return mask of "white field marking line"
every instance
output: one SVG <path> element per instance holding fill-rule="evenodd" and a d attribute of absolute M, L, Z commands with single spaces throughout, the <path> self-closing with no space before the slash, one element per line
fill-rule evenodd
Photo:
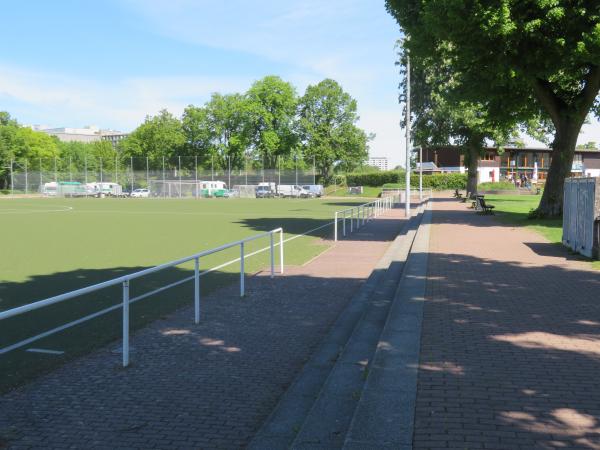
<path fill-rule="evenodd" d="M 55 328 L 46 331 L 37 335 L 11 345 L 0 349 L 0 355 L 11 351 L 31 343 L 87 321 L 121 308 L 123 304 L 119 303 L 102 310 L 88 315 Z M 130 304 L 151 296 L 194 279 L 194 274 L 183 279 L 130 299 Z M 201 272 L 199 276 L 203 276 L 227 266 L 240 261 L 240 257 Z M 288 242 L 333 224 L 333 221 L 326 224 L 307 231 L 299 235 L 293 236 L 284 240 L 284 243 Z M 245 255 L 245 258 L 247 258 L 266 251 L 270 249 L 270 245 L 263 248 Z M 274 242 L 274 248 L 279 246 L 279 242 Z"/>
<path fill-rule="evenodd" d="M 102 214 L 107 213 L 112 213 L 125 214 L 138 215 L 142 214 L 147 215 L 187 215 L 210 216 L 232 216 L 239 217 L 241 213 L 215 212 L 204 212 L 200 211 L 196 212 L 185 212 L 153 211 L 138 211 L 116 210 L 92 210 L 78 209 L 77 213 L 98 213 Z M 269 213 L 269 214 L 257 212 L 245 212 L 241 214 L 246 215 L 279 218 L 282 214 Z M 298 216 L 295 218 L 327 218 L 331 217 L 329 213 L 324 212 L 305 216 Z"/>
<path fill-rule="evenodd" d="M 13 208 L 7 209 L 0 208 L 0 215 L 5 214 L 30 214 L 43 213 L 62 212 L 66 212 L 73 211 L 75 207 L 67 206 L 61 206 L 62 209 L 22 209 L 17 209 Z"/>
<path fill-rule="evenodd" d="M 65 353 L 64 351 L 53 350 L 36 348 L 30 348 L 26 350 L 26 352 L 39 353 L 55 355 L 61 355 Z"/>

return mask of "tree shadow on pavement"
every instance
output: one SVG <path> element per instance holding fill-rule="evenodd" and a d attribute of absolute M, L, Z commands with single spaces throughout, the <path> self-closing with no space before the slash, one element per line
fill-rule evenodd
<path fill-rule="evenodd" d="M 114 351 L 119 345 L 120 314 L 112 318 L 116 326 L 115 343 L 82 357 L 0 397 L 0 441 L 6 445 L 55 447 L 65 445 L 82 448 L 91 446 L 111 448 L 117 442 L 129 448 L 148 448 L 150 443 L 169 442 L 190 448 L 243 448 L 273 409 L 279 399 L 364 280 L 360 278 L 315 277 L 300 275 L 277 276 L 273 279 L 260 275 L 246 278 L 246 297 L 239 298 L 239 285 L 234 283 L 202 297 L 200 325 L 193 324 L 193 308 L 189 306 L 163 316 L 131 336 L 131 366 L 124 370 L 120 365 L 120 355 Z M 66 342 L 83 338 L 89 331 L 88 325 L 65 332 Z M 31 354 L 35 359 L 28 364 L 38 364 L 50 355 Z M 139 303 L 155 309 L 161 302 L 149 299 Z M 187 294 L 180 299 L 172 293 L 165 301 L 192 300 Z M 131 308 L 132 320 L 143 313 L 140 309 Z M 87 274 L 74 271 L 64 277 Z M 38 345 L 47 348 L 47 341 Z"/>
<path fill-rule="evenodd" d="M 424 310 L 415 430 L 415 448 L 425 448 L 430 435 L 447 434 L 453 448 L 463 448 L 471 442 L 493 448 L 563 448 L 597 449 L 600 441 L 600 392 L 597 387 L 597 375 L 600 369 L 600 276 L 594 272 L 562 267 L 558 265 L 534 266 L 454 254 L 431 253 L 429 257 L 428 290 Z"/>

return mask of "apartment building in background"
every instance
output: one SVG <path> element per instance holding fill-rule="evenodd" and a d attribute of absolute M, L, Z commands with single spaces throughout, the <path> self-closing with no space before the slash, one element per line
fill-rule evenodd
<path fill-rule="evenodd" d="M 105 140 L 111 142 L 113 146 L 116 146 L 118 142 L 128 136 L 128 134 L 117 130 L 101 129 L 98 127 L 93 125 L 80 128 L 65 127 L 51 128 L 39 125 L 34 125 L 30 127 L 37 131 L 41 131 L 53 136 L 56 136 L 60 141 L 67 142 L 91 142 Z"/>
<path fill-rule="evenodd" d="M 376 167 L 383 171 L 389 170 L 388 169 L 388 161 L 387 157 L 369 157 L 368 163 L 367 163 L 369 166 Z"/>

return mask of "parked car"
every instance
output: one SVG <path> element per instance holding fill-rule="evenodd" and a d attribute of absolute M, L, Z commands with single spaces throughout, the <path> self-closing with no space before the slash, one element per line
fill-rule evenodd
<path fill-rule="evenodd" d="M 303 185 L 302 188 L 309 192 L 315 197 L 321 197 L 324 193 L 324 189 L 322 185 Z"/>
<path fill-rule="evenodd" d="M 141 189 L 136 189 L 132 191 L 130 197 L 135 198 L 145 198 L 149 197 L 149 189 L 139 188 Z"/>

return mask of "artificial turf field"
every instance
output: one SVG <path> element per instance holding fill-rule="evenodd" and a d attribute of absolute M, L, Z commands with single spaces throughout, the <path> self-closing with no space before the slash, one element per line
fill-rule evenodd
<path fill-rule="evenodd" d="M 0 219 L 2 224 L 0 236 L 0 311 L 56 295 L 160 264 L 279 227 L 285 230 L 285 238 L 308 233 L 285 244 L 285 264 L 301 264 L 328 248 L 318 237 L 331 237 L 333 230 L 329 224 L 335 211 L 365 200 L 289 199 L 87 199 L 39 199 L 0 199 Z M 121 337 L 121 311 L 115 311 L 0 356 L 0 391 L 19 384 L 37 374 Z M 121 289 L 117 286 L 54 305 L 0 322 L 0 348 L 121 302 Z M 131 305 L 131 329 L 138 328 L 183 305 L 192 305 L 193 283 L 189 282 Z M 194 266 L 187 264 L 133 281 L 130 289 L 132 297 L 190 275 Z M 202 278 L 202 295 L 239 278 L 239 262 Z M 201 259 L 201 268 L 205 269 L 239 257 L 239 247 Z M 269 253 L 265 252 L 247 259 L 245 272 L 250 273 L 269 266 Z M 268 246 L 269 240 L 265 238 L 246 244 L 246 253 Z M 64 355 L 49 355 L 25 352 L 30 347 L 64 351 Z"/>

